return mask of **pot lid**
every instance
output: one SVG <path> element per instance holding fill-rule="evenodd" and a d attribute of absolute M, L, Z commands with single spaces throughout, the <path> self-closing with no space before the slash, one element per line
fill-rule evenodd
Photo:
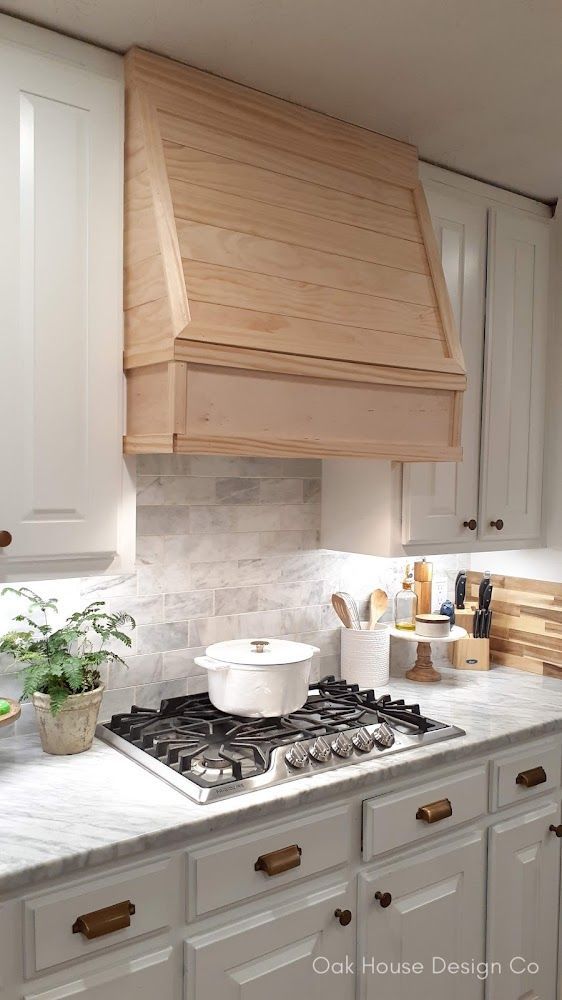
<path fill-rule="evenodd" d="M 212 645 L 206 649 L 206 655 L 215 659 L 239 665 L 254 666 L 289 664 L 299 662 L 308 658 L 317 651 L 317 647 L 302 643 L 279 639 L 269 639 L 249 640 L 245 639 L 220 642 Z"/>

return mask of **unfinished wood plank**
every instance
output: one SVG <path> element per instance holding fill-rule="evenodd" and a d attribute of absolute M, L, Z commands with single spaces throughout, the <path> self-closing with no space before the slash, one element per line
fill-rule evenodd
<path fill-rule="evenodd" d="M 459 392 L 462 388 L 465 376 L 452 371 L 430 372 L 417 370 L 406 365 L 402 368 L 395 366 L 395 358 L 390 354 L 384 363 L 384 354 L 376 365 L 370 365 L 297 355 L 291 356 L 286 354 L 261 350 L 256 350 L 178 338 L 174 346 L 174 357 L 179 360 L 201 364 L 293 375 L 315 378 L 363 382 L 373 385 L 381 384 L 410 386 L 418 388 L 422 385 L 429 388 Z M 408 354 L 408 361 L 413 361 L 412 356 Z"/>
<path fill-rule="evenodd" d="M 303 430 L 307 430 L 306 439 L 310 453 L 325 454 L 328 441 L 332 455 L 335 449 L 344 455 L 346 447 L 362 447 L 364 454 L 391 454 L 404 449 L 404 441 L 408 440 L 408 451 L 420 455 L 449 449 L 447 417 L 453 394 L 403 387 L 374 386 L 294 378 L 288 376 L 214 368 L 188 366 L 187 409 L 187 436 L 193 443 L 207 439 L 253 443 L 258 442 L 288 446 L 294 439 L 298 452 L 304 443 Z M 426 411 L 425 423 L 409 430 L 406 440 L 404 429 L 405 422 L 414 421 L 422 406 Z"/>
<path fill-rule="evenodd" d="M 422 239 L 417 213 L 390 206 L 321 186 L 317 180 L 311 182 L 292 177 L 272 169 L 268 170 L 194 148 L 170 143 L 164 143 L 165 158 L 169 177 L 212 190 L 243 197 L 248 197 L 265 204 L 286 207 L 325 219 L 357 226 L 369 230 L 421 243 Z"/>
<path fill-rule="evenodd" d="M 184 264 L 189 259 L 284 278 L 326 285 L 332 288 L 373 295 L 426 306 L 437 306 L 431 279 L 427 275 L 347 257 L 249 234 L 179 219 L 177 225 L 180 249 Z"/>
<path fill-rule="evenodd" d="M 208 189 L 170 178 L 170 187 L 176 219 L 193 221 L 276 240 L 293 245 L 326 251 L 337 255 L 368 261 L 427 275 L 429 270 L 425 248 L 420 244 L 320 218 L 273 205 L 264 205 L 251 199 L 216 191 L 211 194 Z"/>
<path fill-rule="evenodd" d="M 218 303 L 252 311 L 332 323 L 344 326 L 402 335 L 404 347 L 407 343 L 407 336 L 437 339 L 441 342 L 441 325 L 436 309 L 364 294 L 359 294 L 314 284 L 199 262 L 183 262 L 189 301 Z M 314 345 L 312 338 L 308 338 L 307 353 L 323 353 L 324 342 Z"/>
<path fill-rule="evenodd" d="M 138 107 L 137 121 L 145 140 L 145 153 L 152 200 L 165 281 L 167 286 L 170 315 L 174 334 L 180 333 L 189 322 L 190 317 L 170 190 L 156 112 L 151 98 L 143 87 L 138 86 L 133 94 L 128 89 L 128 100 L 133 100 Z"/>
<path fill-rule="evenodd" d="M 443 333 L 447 347 L 447 354 L 464 366 L 464 358 L 463 353 L 450 298 L 447 289 L 441 259 L 441 255 L 436 239 L 423 186 L 419 183 L 414 190 L 414 199 L 421 231 L 423 235 L 424 243 L 435 293 L 437 298 Z"/>
<path fill-rule="evenodd" d="M 372 174 L 362 175 L 348 172 L 325 162 L 320 163 L 306 156 L 304 146 L 299 153 L 292 153 L 286 150 L 282 152 L 259 141 L 253 141 L 243 134 L 234 135 L 168 112 L 160 106 L 157 110 L 162 139 L 177 146 L 188 146 L 219 155 L 257 167 L 277 171 L 282 170 L 285 175 L 313 182 L 335 191 L 350 194 L 411 212 L 415 211 L 412 191 L 394 184 L 382 181 Z"/>
<path fill-rule="evenodd" d="M 388 359 L 391 352 L 403 352 L 404 360 L 413 365 L 415 356 L 441 357 L 441 342 L 435 339 L 419 338 L 382 331 L 375 331 L 307 319 L 232 307 L 225 305 L 191 300 L 191 322 L 185 333 L 186 339 L 264 350 L 295 354 L 311 357 L 324 357 L 373 364 L 380 363 L 383 356 Z"/>
<path fill-rule="evenodd" d="M 417 152 L 415 147 L 273 97 L 182 64 L 136 49 L 128 53 L 127 59 L 137 75 L 151 85 L 158 105 L 188 118 L 268 143 L 282 151 L 286 149 L 299 152 L 305 143 L 309 154 L 323 163 L 332 163 L 349 171 L 377 176 L 400 186 L 413 188 L 417 180 Z"/>

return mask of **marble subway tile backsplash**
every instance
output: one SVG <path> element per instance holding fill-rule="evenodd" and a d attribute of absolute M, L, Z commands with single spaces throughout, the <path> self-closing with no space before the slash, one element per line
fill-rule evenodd
<path fill-rule="evenodd" d="M 126 667 L 113 667 L 103 676 L 107 686 L 102 715 L 127 710 L 132 702 L 152 707 L 165 697 L 200 691 L 206 688 L 206 673 L 193 662 L 209 644 L 226 639 L 283 636 L 309 642 L 321 648 L 314 661 L 314 677 L 339 672 L 339 624 L 329 602 L 334 589 L 346 589 L 355 595 L 366 613 L 367 597 L 375 587 L 383 587 L 391 596 L 399 589 L 405 560 L 378 559 L 324 551 L 319 548 L 321 462 L 310 460 L 165 455 L 139 457 L 137 469 L 137 562 L 135 572 L 122 576 L 50 581 L 29 584 L 40 593 L 58 597 L 63 616 L 93 599 L 107 600 L 110 610 L 128 611 L 138 622 Z M 16 696 L 20 689 L 12 661 L 0 660 L 0 694 Z M 11 597 L 0 600 L 0 634 L 7 630 L 18 608 Z M 456 557 L 441 557 L 440 568 L 453 580 L 460 562 Z M 31 710 L 23 712 L 24 726 L 34 724 Z"/>

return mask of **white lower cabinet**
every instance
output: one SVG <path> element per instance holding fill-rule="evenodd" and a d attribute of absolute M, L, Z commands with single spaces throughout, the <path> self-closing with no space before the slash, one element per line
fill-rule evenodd
<path fill-rule="evenodd" d="M 558 940 L 560 855 L 560 841 L 548 827 L 560 823 L 560 804 L 553 800 L 491 827 L 489 851 L 487 949 L 488 961 L 500 963 L 501 974 L 492 974 L 488 980 L 486 1000 L 519 1000 L 524 997 L 554 1000 L 556 993 L 556 975 Z"/>
<path fill-rule="evenodd" d="M 186 1000 L 313 1000 L 352 1000 L 355 996 L 355 977 L 350 965 L 355 960 L 355 894 L 349 882 L 314 892 L 289 904 L 272 903 L 271 907 L 251 917 L 186 940 Z M 335 912 L 348 910 L 352 913 L 351 922 L 343 926 Z"/>
<path fill-rule="evenodd" d="M 483 997 L 484 985 L 474 974 L 444 970 L 446 966 L 453 970 L 451 963 L 469 963 L 470 967 L 484 959 L 485 937 L 485 836 L 479 830 L 447 844 L 442 843 L 409 859 L 382 863 L 360 876 L 359 900 L 358 961 L 361 1000 L 472 1000 Z M 414 963 L 419 963 L 421 971 L 408 971 Z"/>
<path fill-rule="evenodd" d="M 23 1000 L 60 1000 L 76 997 L 80 1000 L 179 1000 L 173 960 L 173 949 L 170 947 L 112 966 L 102 968 L 90 974 L 77 975 L 75 979 L 53 988 L 37 991 L 32 987 L 23 995 Z"/>

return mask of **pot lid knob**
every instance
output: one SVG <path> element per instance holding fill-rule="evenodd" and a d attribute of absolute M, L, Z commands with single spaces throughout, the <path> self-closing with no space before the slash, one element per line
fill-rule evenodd
<path fill-rule="evenodd" d="M 269 644 L 268 640 L 255 640 L 250 643 L 253 652 L 259 653 L 263 653 Z"/>

